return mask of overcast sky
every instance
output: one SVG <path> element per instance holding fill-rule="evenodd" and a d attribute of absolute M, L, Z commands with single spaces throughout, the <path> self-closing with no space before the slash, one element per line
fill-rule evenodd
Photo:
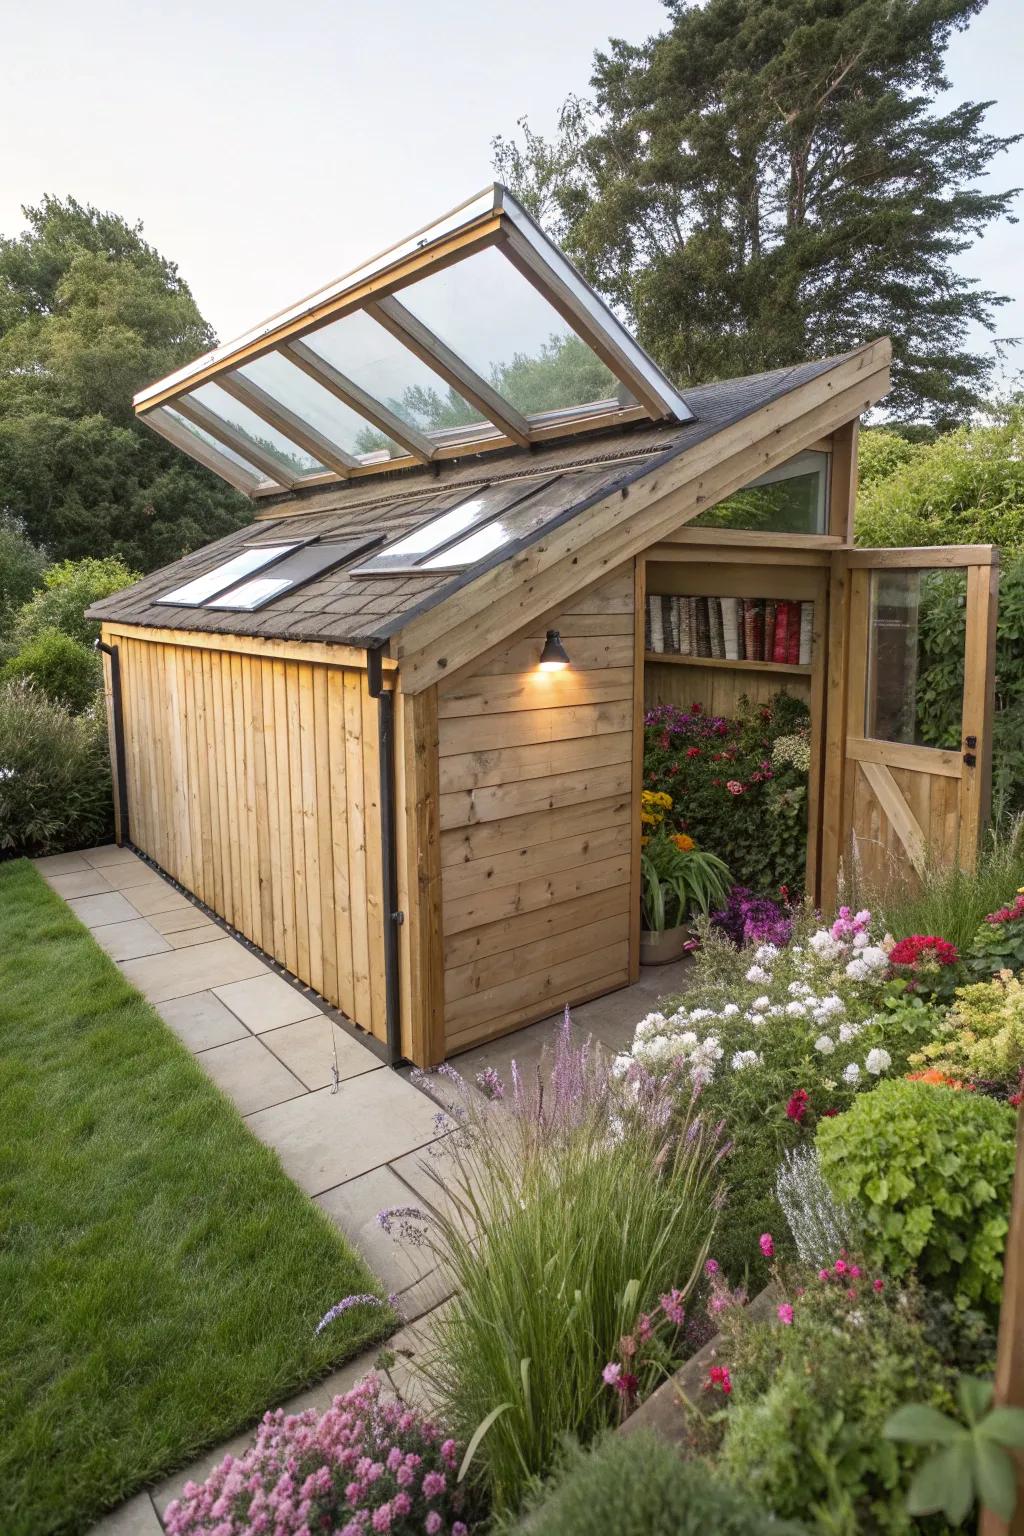
<path fill-rule="evenodd" d="M 654 0 L 491 0 L 438 0 L 371 5 L 307 0 L 211 0 L 193 10 L 140 0 L 133 6 L 111 0 L 24 0 L 4 17 L 4 82 L 0 96 L 0 232 L 13 235 L 24 228 L 20 208 L 48 190 L 143 220 L 147 238 L 178 265 L 219 336 L 229 338 L 440 214 L 491 180 L 490 139 L 527 113 L 536 129 L 550 131 L 565 94 L 586 91 L 593 52 L 615 34 L 638 42 L 664 25 L 665 12 Z M 1024 53 L 1024 9 L 1019 0 L 994 0 L 950 50 L 951 99 L 1003 97 L 988 117 L 990 131 L 1006 134 L 1024 128 L 1017 80 Z M 998 315 L 999 335 L 1024 334 L 1024 235 L 1004 223 L 963 258 L 964 271 L 1015 300 Z M 997 160 L 994 186 L 1024 183 L 1024 146 Z"/>

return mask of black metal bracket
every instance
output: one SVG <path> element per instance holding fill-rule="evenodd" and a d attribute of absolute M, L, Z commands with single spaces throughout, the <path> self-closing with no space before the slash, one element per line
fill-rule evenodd
<path fill-rule="evenodd" d="M 95 649 L 108 656 L 111 668 L 111 690 L 112 724 L 114 740 L 115 768 L 117 782 L 116 789 L 118 800 L 118 846 L 123 846 L 130 841 L 126 761 L 119 652 L 118 647 L 107 643 L 98 638 L 94 643 Z"/>

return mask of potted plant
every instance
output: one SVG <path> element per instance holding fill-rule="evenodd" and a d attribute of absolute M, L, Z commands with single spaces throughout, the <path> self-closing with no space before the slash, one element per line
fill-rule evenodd
<path fill-rule="evenodd" d="M 714 854 L 696 848 L 691 839 L 684 834 L 671 835 L 660 825 L 647 838 L 641 852 L 641 921 L 640 964 L 663 964 L 682 957 L 690 935 L 688 916 L 694 908 L 706 916 L 711 907 L 723 903 L 731 884 L 731 877 L 725 863 Z"/>

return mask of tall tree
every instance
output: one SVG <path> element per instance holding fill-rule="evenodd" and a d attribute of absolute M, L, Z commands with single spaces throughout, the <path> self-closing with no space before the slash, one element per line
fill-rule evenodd
<path fill-rule="evenodd" d="M 568 100 L 556 139 L 546 142 L 523 122 L 518 140 L 495 139 L 496 168 L 580 263 L 588 278 L 630 317 L 640 338 L 681 385 L 780 366 L 814 355 L 838 352 L 885 332 L 894 339 L 894 390 L 887 403 L 899 416 L 943 422 L 962 417 L 984 394 L 994 360 L 969 346 L 972 325 L 993 329 L 993 311 L 1006 300 L 956 272 L 953 262 L 994 219 L 1009 218 L 1014 191 L 986 192 L 977 185 L 996 155 L 1017 139 L 992 136 L 983 129 L 987 101 L 938 110 L 935 99 L 948 85 L 942 65 L 952 31 L 965 28 L 984 0 L 669 0 L 670 28 L 638 48 L 615 39 L 595 60 L 594 101 Z"/>
<path fill-rule="evenodd" d="M 148 570 L 244 523 L 252 515 L 248 502 L 133 419 L 132 393 L 210 347 L 215 339 L 175 266 L 144 241 L 140 226 L 70 199 L 44 198 L 38 206 L 23 209 L 28 230 L 16 239 L 0 238 L 0 513 L 17 518 L 29 536 L 54 558 L 117 554 L 132 566 Z"/>

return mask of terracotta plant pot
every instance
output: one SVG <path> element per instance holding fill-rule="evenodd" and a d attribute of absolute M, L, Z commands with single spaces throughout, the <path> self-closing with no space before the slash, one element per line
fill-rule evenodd
<path fill-rule="evenodd" d="M 688 923 L 673 928 L 662 930 L 640 930 L 640 965 L 662 965 L 680 959 L 686 951 L 686 946 L 691 936 Z"/>

